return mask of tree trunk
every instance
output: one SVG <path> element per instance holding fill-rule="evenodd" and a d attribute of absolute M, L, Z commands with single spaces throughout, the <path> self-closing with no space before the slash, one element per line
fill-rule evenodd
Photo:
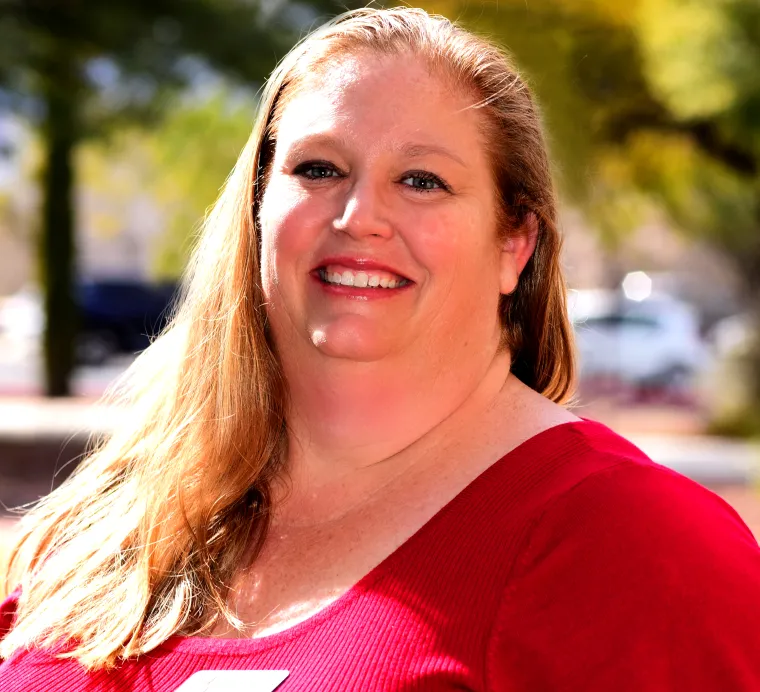
<path fill-rule="evenodd" d="M 747 412 L 749 419 L 760 422 L 760 177 L 755 183 L 756 215 L 757 222 L 755 232 L 750 234 L 748 241 L 737 259 L 746 285 L 748 310 L 753 330 L 749 353 L 746 358 L 749 398 L 749 406 L 751 410 Z"/>
<path fill-rule="evenodd" d="M 753 329 L 752 340 L 748 357 L 748 376 L 750 380 L 750 404 L 756 420 L 760 421 L 760 248 L 758 248 L 756 266 L 750 278 L 750 313 Z M 757 232 L 760 236 L 760 224 Z"/>
<path fill-rule="evenodd" d="M 44 301 L 45 324 L 43 341 L 45 392 L 48 396 L 66 396 L 70 394 L 70 379 L 74 363 L 74 346 L 77 333 L 77 313 L 73 293 L 75 252 L 74 237 L 74 176 L 73 157 L 77 136 L 76 112 L 77 108 L 77 78 L 74 65 L 65 46 L 56 46 L 51 52 L 45 73 L 43 90 L 46 110 L 43 132 L 45 147 L 45 163 L 42 182 L 43 203 L 40 251 L 41 278 Z"/>
<path fill-rule="evenodd" d="M 750 405 L 760 420 L 760 336 L 755 332 L 748 359 L 748 364 L 750 372 L 749 377 L 751 378 L 750 399 Z M 755 327 L 760 324 L 760 307 L 755 306 L 752 312 Z"/>

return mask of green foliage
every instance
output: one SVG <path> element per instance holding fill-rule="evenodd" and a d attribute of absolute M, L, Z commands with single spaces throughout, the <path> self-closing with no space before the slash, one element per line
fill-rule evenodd
<path fill-rule="evenodd" d="M 542 106 L 564 194 L 602 220 L 612 237 L 629 231 L 647 207 L 654 205 L 666 210 L 683 230 L 706 236 L 736 258 L 753 248 L 760 226 L 760 4 L 753 0 L 606 0 L 505 0 L 477 3 L 430 0 L 424 7 L 445 14 L 499 41 L 508 48 L 533 87 Z"/>
<path fill-rule="evenodd" d="M 219 89 L 210 96 L 176 99 L 156 126 L 149 129 L 133 127 L 116 131 L 106 140 L 95 140 L 82 147 L 77 157 L 82 189 L 97 201 L 85 222 L 95 233 L 106 236 L 119 233 L 130 205 L 145 197 L 162 219 L 163 229 L 153 249 L 154 260 L 153 273 L 156 279 L 173 279 L 180 276 L 186 264 L 196 230 L 232 168 L 250 133 L 256 106 L 256 100 L 250 95 L 233 94 L 227 89 Z"/>
<path fill-rule="evenodd" d="M 272 3 L 266 11 L 260 2 L 248 0 L 82 0 L 63 3 L 41 3 L 34 0 L 14 0 L 0 5 L 0 82 L 5 98 L 33 115 L 39 108 L 33 102 L 42 95 L 56 57 L 63 54 L 74 68 L 74 86 L 82 102 L 78 105 L 80 134 L 106 131 L 117 121 L 156 116 L 160 111 L 163 95 L 169 90 L 190 83 L 204 66 L 247 83 L 256 83 L 263 79 L 301 30 L 291 17 L 295 4 L 286 2 Z M 333 13 L 339 8 L 327 0 L 316 0 L 300 5 L 310 17 Z"/>
<path fill-rule="evenodd" d="M 160 126 L 149 134 L 148 145 L 153 152 L 155 177 L 151 188 L 168 217 L 166 231 L 156 252 L 155 271 L 160 276 L 178 276 L 185 266 L 193 238 L 193 230 L 197 228 L 207 209 L 215 200 L 227 176 L 230 172 L 251 131 L 256 105 L 253 99 L 231 98 L 227 92 L 220 92 L 207 101 L 194 105 L 188 104 L 173 110 Z"/>
<path fill-rule="evenodd" d="M 724 3 L 701 0 L 644 0 L 637 27 L 643 53 L 645 70 L 650 79 L 653 92 L 679 120 L 717 116 L 734 107 L 751 81 L 745 57 L 748 46 L 743 45 L 741 33 L 731 20 Z"/>
<path fill-rule="evenodd" d="M 339 9 L 329 0 L 314 0 L 298 6 L 290 2 L 264 4 L 251 0 L 82 0 L 52 3 L 33 0 L 7 0 L 0 4 L 0 107 L 13 107 L 40 124 L 44 143 L 42 225 L 40 241 L 41 271 L 46 313 L 44 341 L 46 389 L 51 396 L 68 394 L 77 321 L 72 288 L 76 252 L 74 191 L 76 184 L 75 151 L 85 137 L 107 133 L 130 122 L 156 122 L 171 94 L 196 80 L 198 75 L 212 70 L 249 84 L 261 82 L 297 35 L 300 21 Z"/>
<path fill-rule="evenodd" d="M 712 435 L 745 439 L 749 438 L 760 439 L 760 410 L 756 407 L 748 406 L 730 416 L 722 417 L 709 423 L 707 432 Z"/>
<path fill-rule="evenodd" d="M 514 56 L 542 105 L 561 190 L 569 201 L 583 208 L 608 242 L 614 244 L 654 211 L 669 217 L 674 226 L 691 236 L 708 241 L 730 258 L 744 280 L 747 307 L 760 314 L 760 2 L 756 0 L 521 0 L 427 0 L 422 5 L 500 41 Z M 760 412 L 760 343 L 749 365 L 755 384 L 748 411 Z"/>

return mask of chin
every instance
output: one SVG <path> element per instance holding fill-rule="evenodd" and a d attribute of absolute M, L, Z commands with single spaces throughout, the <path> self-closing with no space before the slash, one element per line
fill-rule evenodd
<path fill-rule="evenodd" d="M 331 327 L 318 328 L 311 331 L 311 342 L 323 355 L 333 358 L 349 360 L 360 362 L 372 362 L 380 360 L 391 352 L 387 340 L 373 330 L 362 330 Z"/>

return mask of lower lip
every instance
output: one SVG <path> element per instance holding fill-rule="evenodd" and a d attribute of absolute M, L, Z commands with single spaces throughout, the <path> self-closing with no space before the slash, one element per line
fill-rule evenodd
<path fill-rule="evenodd" d="M 322 280 L 319 275 L 311 274 L 314 280 L 327 294 L 351 299 L 366 300 L 372 300 L 388 298 L 399 295 L 412 287 L 414 283 L 410 282 L 403 286 L 391 289 L 387 288 L 366 288 L 337 284 L 328 283 Z"/>

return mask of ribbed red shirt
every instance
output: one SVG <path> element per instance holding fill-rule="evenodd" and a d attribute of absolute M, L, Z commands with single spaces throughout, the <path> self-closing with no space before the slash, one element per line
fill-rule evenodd
<path fill-rule="evenodd" d="M 760 547 L 734 510 L 709 490 L 650 461 L 642 452 L 600 424 L 586 421 L 558 426 L 527 441 L 485 471 L 406 542 L 338 600 L 318 614 L 282 633 L 251 640 L 173 638 L 140 659 L 125 662 L 115 672 L 87 674 L 75 661 L 56 660 L 43 651 L 17 653 L 0 667 L 1 692 L 106 692 L 173 692 L 200 670 L 289 670 L 277 692 L 365 690 L 369 691 L 456 690 L 626 692 L 669 690 L 710 691 L 760 690 Z M 241 690 L 274 689 L 219 678 L 218 686 L 198 689 Z M 13 600 L 2 606 L 6 630 L 12 620 Z"/>

